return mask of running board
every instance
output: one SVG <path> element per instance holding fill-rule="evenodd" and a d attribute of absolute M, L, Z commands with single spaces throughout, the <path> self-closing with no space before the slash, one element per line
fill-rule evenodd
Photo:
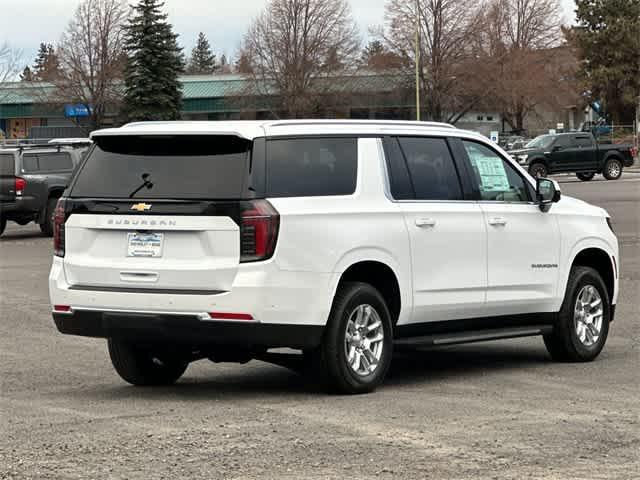
<path fill-rule="evenodd" d="M 494 340 L 507 339 L 541 335 L 550 333 L 554 330 L 552 325 L 536 325 L 528 327 L 516 327 L 458 332 L 450 333 L 442 333 L 422 336 L 398 338 L 394 340 L 394 345 L 400 347 L 404 346 L 409 347 L 449 345 L 469 343 Z"/>

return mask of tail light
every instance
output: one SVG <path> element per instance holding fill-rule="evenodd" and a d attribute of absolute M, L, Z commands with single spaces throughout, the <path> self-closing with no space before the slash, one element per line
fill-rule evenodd
<path fill-rule="evenodd" d="M 65 228 L 66 214 L 65 207 L 66 201 L 64 198 L 60 198 L 57 203 L 53 216 L 53 231 L 54 251 L 54 255 L 61 257 L 65 257 Z"/>
<path fill-rule="evenodd" d="M 15 192 L 16 196 L 21 196 L 26 186 L 26 180 L 20 177 L 15 177 Z"/>
<path fill-rule="evenodd" d="M 274 252 L 277 240 L 279 225 L 279 214 L 271 204 L 265 200 L 256 200 L 252 201 L 242 202 L 241 207 L 240 242 L 240 262 L 252 262 L 264 260 L 271 258 Z"/>
<path fill-rule="evenodd" d="M 632 147 L 631 146 L 630 153 L 633 158 L 634 157 L 638 156 L 638 147 L 634 147 L 636 146 Z"/>

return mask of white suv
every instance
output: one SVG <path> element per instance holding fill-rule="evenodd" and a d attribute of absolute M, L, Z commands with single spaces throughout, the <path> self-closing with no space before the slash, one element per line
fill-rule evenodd
<path fill-rule="evenodd" d="M 282 346 L 298 349 L 324 382 L 336 391 L 354 393 L 370 391 L 383 381 L 395 348 L 462 343 L 542 334 L 552 358 L 567 361 L 592 361 L 604 347 L 618 295 L 618 245 L 606 211 L 560 194 L 557 183 L 547 179 L 534 180 L 498 147 L 481 136 L 443 124 L 381 121 L 281 121 L 277 122 L 150 122 L 93 132 L 93 147 L 57 207 L 55 215 L 55 255 L 49 278 L 54 321 L 61 333 L 107 338 L 113 366 L 125 381 L 138 385 L 175 383 L 191 361 L 206 358 L 216 361 L 280 360 L 266 350 Z"/>

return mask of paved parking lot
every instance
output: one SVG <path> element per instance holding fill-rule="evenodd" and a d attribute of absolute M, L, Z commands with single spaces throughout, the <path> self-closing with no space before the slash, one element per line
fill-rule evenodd
<path fill-rule="evenodd" d="M 305 379 L 285 369 L 255 361 L 245 365 L 213 364 L 205 360 L 191 365 L 182 380 L 173 388 L 139 389 L 124 384 L 111 368 L 104 341 L 58 335 L 50 318 L 46 280 L 51 258 L 51 240 L 40 237 L 38 228 L 11 226 L 0 240 L 0 479 L 177 478 L 399 478 L 512 479 L 535 478 L 564 479 L 640 479 L 640 173 L 626 173 L 621 181 L 580 183 L 570 176 L 559 176 L 564 192 L 604 207 L 612 214 L 622 249 L 622 287 L 616 319 L 603 354 L 593 364 L 552 364 L 539 338 L 444 348 L 395 358 L 387 384 L 373 395 L 348 397 L 328 396 L 315 390 Z"/>

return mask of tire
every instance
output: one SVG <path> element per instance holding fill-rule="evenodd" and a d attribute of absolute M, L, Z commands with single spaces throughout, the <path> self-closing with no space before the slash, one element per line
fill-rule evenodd
<path fill-rule="evenodd" d="M 358 394 L 371 392 L 383 381 L 391 363 L 393 344 L 393 331 L 390 312 L 382 295 L 369 284 L 357 282 L 348 282 L 340 286 L 335 297 L 321 346 L 311 354 L 315 372 L 330 391 L 347 394 Z M 379 323 L 378 327 L 362 336 L 363 332 Z M 379 339 L 375 342 L 368 342 L 373 339 Z"/>
<path fill-rule="evenodd" d="M 6 218 L 0 218 L 0 236 L 3 234 L 6 228 L 7 221 Z"/>
<path fill-rule="evenodd" d="M 558 321 L 552 333 L 544 336 L 544 343 L 550 355 L 555 361 L 572 362 L 586 362 L 594 360 L 600 353 L 604 346 L 608 335 L 611 310 L 609 295 L 605 284 L 597 271 L 589 267 L 573 267 L 570 274 L 564 301 L 558 316 Z M 581 305 L 585 299 L 592 305 L 599 299 L 600 304 L 587 307 L 588 314 L 583 317 Z M 600 316 L 596 315 L 590 317 L 591 313 L 596 313 L 600 307 Z M 588 289 L 592 289 L 591 293 L 597 296 L 590 296 Z M 602 319 L 598 325 L 598 318 Z M 597 331 L 597 335 L 592 334 Z M 586 325 L 590 323 L 591 327 Z"/>
<path fill-rule="evenodd" d="M 122 379 L 133 385 L 140 386 L 149 386 L 172 385 L 182 376 L 188 366 L 188 362 L 176 358 L 166 353 L 156 353 L 147 348 L 141 347 L 121 340 L 110 338 L 108 342 L 109 353 L 113 366 Z"/>
<path fill-rule="evenodd" d="M 579 172 L 581 173 L 576 173 L 576 177 L 582 181 L 591 181 L 595 176 L 595 172 Z"/>
<path fill-rule="evenodd" d="M 546 165 L 540 162 L 537 162 L 530 165 L 529 170 L 529 174 L 535 178 L 544 178 L 548 176 L 548 169 Z"/>
<path fill-rule="evenodd" d="M 623 168 L 622 162 L 616 158 L 610 158 L 605 164 L 603 170 L 603 175 L 605 179 L 610 180 L 616 180 L 620 178 L 622 174 Z"/>
<path fill-rule="evenodd" d="M 59 198 L 48 198 L 44 222 L 40 224 L 40 227 L 42 234 L 48 237 L 53 237 L 53 228 L 55 209 Z"/>

